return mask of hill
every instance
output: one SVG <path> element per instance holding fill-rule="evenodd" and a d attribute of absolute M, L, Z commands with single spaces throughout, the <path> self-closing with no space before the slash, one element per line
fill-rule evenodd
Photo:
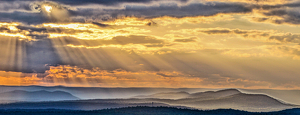
<path fill-rule="evenodd" d="M 59 91 L 54 91 L 52 92 L 43 90 L 39 91 L 27 91 L 19 90 L 16 90 L 12 91 L 0 93 L 0 100 L 6 100 L 23 101 L 52 101 L 69 100 L 78 100 L 79 98 L 74 96 L 71 94 L 67 92 Z"/>
<path fill-rule="evenodd" d="M 190 94 L 186 92 L 180 91 L 182 92 L 174 92 L 158 93 L 150 95 L 143 95 L 135 96 L 132 98 L 150 98 L 165 99 L 179 99 L 188 97 Z"/>
<path fill-rule="evenodd" d="M 185 93 L 186 97 L 178 99 L 171 99 L 149 98 L 141 98 L 119 99 L 102 99 L 80 100 L 57 101 L 49 102 L 30 102 L 12 103 L 4 104 L 0 105 L 1 110 L 2 109 L 60 109 L 83 110 L 95 110 L 111 108 L 129 107 L 136 106 L 150 106 L 154 107 L 163 106 L 173 107 L 188 108 L 192 108 L 204 110 L 221 109 L 231 109 L 229 108 L 248 111 L 255 112 L 263 112 L 276 111 L 299 107 L 294 105 L 283 103 L 269 96 L 261 94 L 248 94 L 242 93 L 235 89 L 226 89 L 226 90 L 203 92 L 196 93 L 190 94 Z M 180 92 L 178 93 L 166 93 L 162 95 L 169 95 L 173 94 L 176 95 L 184 93 Z"/>

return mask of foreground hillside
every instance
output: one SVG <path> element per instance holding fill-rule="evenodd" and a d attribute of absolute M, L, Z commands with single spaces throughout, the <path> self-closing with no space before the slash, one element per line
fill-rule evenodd
<path fill-rule="evenodd" d="M 103 115 L 101 114 L 110 115 L 201 115 L 252 115 L 295 115 L 300 114 L 300 109 L 292 109 L 275 112 L 265 112 L 261 113 L 255 112 L 249 112 L 230 109 L 206 110 L 208 111 L 199 110 L 183 109 L 174 108 L 170 107 L 128 107 L 126 108 L 109 109 L 99 110 L 90 111 L 62 110 L 0 110 L 0 114 L 3 115 Z"/>

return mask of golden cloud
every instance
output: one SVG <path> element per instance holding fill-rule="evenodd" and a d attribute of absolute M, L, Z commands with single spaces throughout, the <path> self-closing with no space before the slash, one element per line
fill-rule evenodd
<path fill-rule="evenodd" d="M 112 37 L 121 36 L 126 36 L 132 34 L 139 34 L 151 32 L 150 30 L 141 29 L 136 27 L 127 27 L 119 29 L 109 28 L 103 28 L 98 26 L 94 24 L 78 23 L 60 23 L 62 24 L 54 23 L 47 23 L 42 25 L 48 29 L 49 38 L 67 37 L 71 37 L 79 39 L 90 40 L 94 40 L 101 39 L 108 40 L 114 38 Z"/>
<path fill-rule="evenodd" d="M 19 86 L 34 85 L 38 85 L 40 84 L 42 80 L 41 78 L 37 78 L 35 74 L 31 74 L 31 77 L 30 75 L 26 76 L 24 76 L 24 74 L 20 72 L 10 72 L 0 71 L 0 84 L 2 85 L 15 86 Z"/>
<path fill-rule="evenodd" d="M 20 23 L 13 22 L 9 23 L 5 22 L 0 22 L 0 34 L 1 36 L 16 37 L 20 39 L 21 40 L 29 40 L 33 39 L 29 36 L 27 35 L 30 34 L 29 31 L 23 30 L 18 29 L 17 26 L 20 26 Z"/>
<path fill-rule="evenodd" d="M 97 68 L 87 69 L 74 66 L 60 65 L 62 66 L 50 66 L 50 70 L 46 71 L 43 78 L 38 78 L 36 73 L 29 73 L 25 74 L 20 72 L 8 72 L 0 71 L 0 85 L 19 86 L 35 85 L 50 86 L 63 85 L 67 86 L 94 87 L 154 87 L 177 88 L 183 88 L 181 87 L 190 88 L 228 88 L 232 87 L 239 88 L 259 89 L 263 88 L 280 89 L 300 89 L 298 85 L 294 84 L 286 85 L 288 84 L 276 85 L 266 81 L 250 80 L 251 79 L 225 77 L 219 74 L 213 74 L 208 78 L 197 77 L 177 71 L 137 71 L 133 72 L 120 69 L 110 71 Z"/>
<path fill-rule="evenodd" d="M 218 15 L 208 16 L 202 16 L 186 17 L 176 18 L 178 17 L 165 16 L 148 19 L 133 17 L 124 17 L 116 19 L 103 22 L 102 23 L 104 24 L 118 26 L 125 26 L 123 25 L 130 26 L 151 26 L 155 25 L 162 26 L 166 26 L 172 24 L 181 24 L 188 23 L 192 24 L 199 23 L 210 23 L 220 21 L 229 21 L 234 19 L 232 15 L 224 14 L 216 14 Z"/>

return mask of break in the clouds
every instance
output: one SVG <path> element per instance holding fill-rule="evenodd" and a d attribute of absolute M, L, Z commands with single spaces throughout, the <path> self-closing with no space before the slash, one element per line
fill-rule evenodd
<path fill-rule="evenodd" d="M 299 74 L 300 50 L 299 41 L 300 37 L 299 20 L 299 1 L 269 0 L 260 1 L 243 0 L 239 1 L 233 0 L 220 1 L 208 0 L 105 0 L 54 0 L 50 1 L 34 0 L 1 0 L 0 5 L 0 85 L 56 85 L 79 86 L 126 87 L 195 87 L 218 88 L 230 87 L 243 88 L 299 89 Z"/>

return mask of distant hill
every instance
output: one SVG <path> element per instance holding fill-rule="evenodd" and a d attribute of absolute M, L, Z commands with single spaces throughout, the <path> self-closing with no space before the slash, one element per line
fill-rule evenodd
<path fill-rule="evenodd" d="M 15 90 L 13 91 L 12 91 L 0 93 L 0 100 L 6 100 L 23 101 L 52 101 L 69 100 L 78 100 L 79 98 L 74 96 L 71 94 L 67 92 L 59 91 L 54 91 L 52 92 L 43 90 L 39 91 L 31 91 Z"/>
<path fill-rule="evenodd" d="M 218 109 L 222 108 L 229 109 L 229 108 L 241 110 L 252 111 L 256 112 L 257 111 L 261 112 L 262 111 L 276 111 L 295 107 L 295 106 L 283 103 L 277 100 L 266 95 L 258 94 L 251 94 L 237 93 L 239 94 L 235 94 L 221 97 L 203 99 L 202 97 L 181 99 L 168 102 L 169 104 L 174 105 L 179 105 L 197 108 L 200 109 Z"/>
<path fill-rule="evenodd" d="M 182 92 L 163 92 L 150 95 L 143 95 L 135 96 L 132 98 L 149 98 L 166 99 L 175 99 L 192 98 L 197 98 L 203 100 L 205 100 L 219 98 L 242 93 L 239 90 L 235 89 L 223 89 L 225 90 L 214 91 L 210 91 L 194 93 L 190 94 L 186 92 L 180 91 Z"/>
<path fill-rule="evenodd" d="M 148 97 L 163 96 L 161 95 L 172 97 L 172 94 L 174 94 L 176 98 L 178 95 L 184 95 L 184 98 L 176 99 L 147 98 L 141 98 L 119 99 L 102 99 L 80 100 L 59 101 L 51 102 L 28 102 L 16 103 L 4 104 L 0 105 L 0 109 L 50 109 L 48 108 L 55 109 L 60 109 L 83 110 L 94 110 L 112 108 L 128 107 L 137 106 L 151 106 L 155 107 L 162 106 L 174 107 L 187 108 L 191 108 L 207 110 L 216 109 L 231 109 L 229 108 L 248 111 L 255 112 L 263 112 L 276 111 L 293 108 L 300 107 L 292 105 L 283 103 L 273 98 L 266 95 L 260 94 L 248 94 L 242 93 L 235 89 L 224 89 L 226 90 L 214 91 L 202 92 L 190 94 L 184 92 L 158 93 L 160 94 L 149 95 Z"/>
<path fill-rule="evenodd" d="M 142 96 L 144 97 L 143 99 L 148 101 L 148 102 L 152 101 L 161 103 L 165 103 L 174 106 L 183 106 L 195 108 L 200 109 L 217 109 L 224 108 L 228 109 L 230 108 L 249 111 L 276 111 L 295 107 L 295 106 L 284 103 L 281 102 L 269 96 L 261 94 L 247 94 L 243 93 L 236 89 L 223 89 L 225 90 L 200 92 L 191 94 L 187 94 L 183 96 L 185 98 L 175 99 L 171 98 L 174 97 L 178 97 L 178 94 L 182 94 L 180 92 L 176 93 L 160 93 L 147 96 Z M 156 98 L 158 94 L 163 94 L 167 96 L 163 99 L 164 98 Z M 171 96 L 173 94 L 176 96 Z"/>
<path fill-rule="evenodd" d="M 0 85 L 0 93 L 7 92 L 15 90 L 34 91 L 46 90 L 47 91 L 57 91 L 57 90 L 61 91 L 68 92 L 79 98 L 84 99 L 105 99 L 126 98 L 131 98 L 136 96 L 141 95 L 147 96 L 163 92 L 163 93 L 168 92 L 187 92 L 191 94 L 199 92 L 210 91 L 216 91 L 221 89 L 194 88 L 148 88 L 144 87 L 138 88 L 116 88 L 94 87 L 76 87 L 54 86 L 6 86 Z M 285 90 L 265 89 L 237 89 L 243 93 L 259 94 L 263 94 L 285 102 L 300 105 L 300 101 L 299 97 L 300 93 L 300 90 Z M 0 102 L 1 104 L 1 99 Z"/>
<path fill-rule="evenodd" d="M 135 96 L 132 98 L 151 98 L 166 99 L 179 99 L 188 97 L 190 94 L 186 92 L 182 92 L 184 91 L 180 92 L 174 92 L 158 93 L 150 95 L 143 95 Z"/>
<path fill-rule="evenodd" d="M 196 93 L 192 94 L 186 98 L 217 98 L 224 97 L 236 94 L 240 94 L 241 92 L 239 90 L 235 89 L 223 89 L 225 90 L 213 91 L 209 91 Z"/>
<path fill-rule="evenodd" d="M 0 84 L 0 93 L 5 92 L 7 92 L 15 90 L 34 91 L 46 90 L 47 91 L 58 91 L 56 90 L 68 92 L 79 98 L 84 99 L 106 99 L 125 98 L 130 98 L 139 95 L 149 95 L 161 92 L 178 92 L 182 91 L 189 92 L 193 92 L 206 91 L 206 89 L 198 88 L 133 88 L 115 88 L 95 87 L 75 87 L 55 86 L 1 86 Z"/>

